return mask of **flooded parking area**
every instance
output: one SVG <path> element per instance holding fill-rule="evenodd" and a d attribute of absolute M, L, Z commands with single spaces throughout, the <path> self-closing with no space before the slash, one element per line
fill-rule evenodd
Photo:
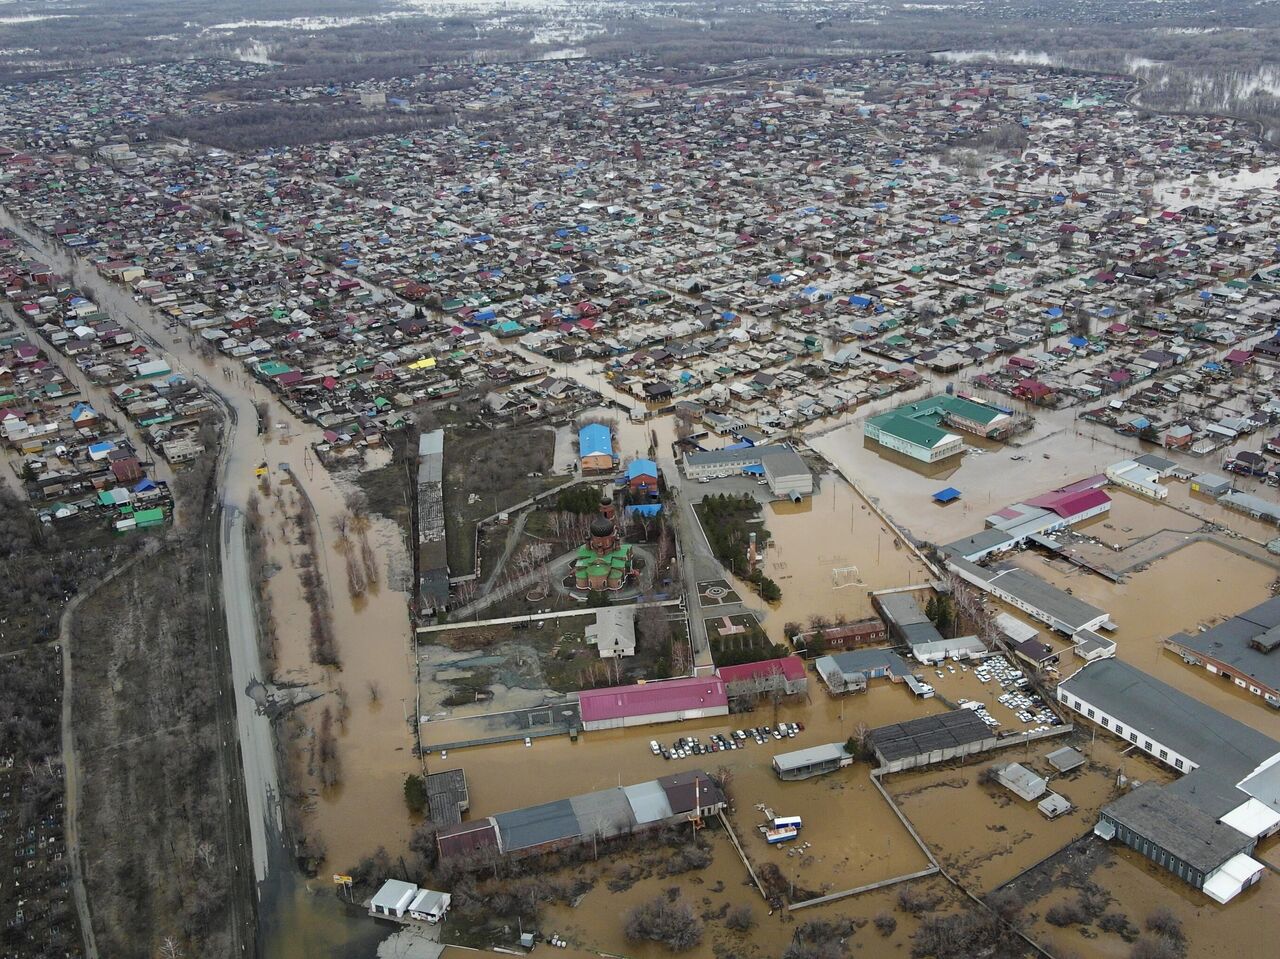
<path fill-rule="evenodd" d="M 592 791 L 640 782 L 687 769 L 703 769 L 727 780 L 730 819 L 746 853 L 758 870 L 772 863 L 795 889 L 798 900 L 865 885 L 927 868 L 928 860 L 871 782 L 866 765 L 860 764 L 800 782 L 779 781 L 772 765 L 773 755 L 831 742 L 843 742 L 861 726 L 873 727 L 946 710 L 942 701 L 916 699 L 901 684 L 875 683 L 867 693 L 834 701 L 822 690 L 811 690 L 811 702 L 790 703 L 726 717 L 629 729 L 583 732 L 576 741 L 560 736 L 454 750 L 426 757 L 429 771 L 460 768 L 465 772 L 470 796 L 470 819 Z M 712 734 L 781 723 L 804 723 L 804 730 L 794 738 L 766 739 L 762 745 L 749 738 L 743 748 L 667 760 L 651 752 L 651 740 L 667 747 L 680 736 L 710 743 Z M 770 846 L 759 829 L 770 818 L 799 815 L 804 824 L 796 841 Z M 738 878 L 747 875 L 734 852 Z"/>
<path fill-rule="evenodd" d="M 935 695 L 956 706 L 967 704 L 980 704 L 983 712 L 998 724 L 992 728 L 999 732 L 1024 732 L 1056 725 L 1052 712 L 1025 680 L 1023 673 L 1030 668 L 1002 656 L 994 656 L 979 662 L 963 663 L 950 662 L 921 667 L 917 672 L 935 689 Z"/>
<path fill-rule="evenodd" d="M 461 767 L 466 773 L 473 819 L 516 808 L 619 785 L 640 782 L 688 769 L 729 770 L 740 785 L 730 788 L 735 806 L 750 808 L 759 801 L 795 811 L 778 814 L 828 816 L 822 778 L 796 783 L 779 783 L 771 768 L 772 755 L 830 742 L 844 742 L 861 724 L 874 727 L 947 710 L 942 701 L 917 699 L 902 685 L 875 681 L 866 694 L 832 699 L 811 671 L 809 700 L 759 707 L 753 712 L 674 723 L 580 733 L 576 743 L 566 735 L 535 739 L 527 748 L 521 741 L 453 750 L 443 760 L 436 752 L 426 758 L 429 772 Z M 651 752 L 650 741 L 669 744 L 679 737 L 697 736 L 706 743 L 713 732 L 724 734 L 751 726 L 775 725 L 779 722 L 804 723 L 805 729 L 795 739 L 769 740 L 762 746 L 752 742 L 743 749 L 667 760 Z M 442 730 L 488 730 L 489 719 L 475 717 L 436 725 Z M 512 791 L 513 777 L 519 777 L 519 792 Z M 775 801 L 786 791 L 787 803 Z"/>

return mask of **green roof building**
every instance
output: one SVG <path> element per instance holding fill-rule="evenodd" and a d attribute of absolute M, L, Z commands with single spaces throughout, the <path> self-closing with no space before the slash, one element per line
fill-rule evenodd
<path fill-rule="evenodd" d="M 961 452 L 964 445 L 962 437 L 946 427 L 962 430 L 989 438 L 1004 438 L 1012 428 L 1012 417 L 996 408 L 967 398 L 941 394 L 908 404 L 869 419 L 864 429 L 865 436 L 883 446 L 923 462 L 938 462 Z"/>

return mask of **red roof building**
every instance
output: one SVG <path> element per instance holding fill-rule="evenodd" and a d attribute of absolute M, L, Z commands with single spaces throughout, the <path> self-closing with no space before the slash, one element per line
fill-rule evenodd
<path fill-rule="evenodd" d="M 500 851 L 499 833 L 491 817 L 476 821 L 465 822 L 440 830 L 436 837 L 440 855 L 445 857 L 473 855 L 489 849 Z"/>
<path fill-rule="evenodd" d="M 583 729 L 588 731 L 708 717 L 728 714 L 728 698 L 724 681 L 718 676 L 685 678 L 579 692 L 580 711 Z"/>
<path fill-rule="evenodd" d="M 1109 509 L 1111 500 L 1108 494 L 1099 488 L 1078 491 L 1066 492 L 1059 491 L 1038 496 L 1026 501 L 1027 505 L 1035 506 L 1053 511 L 1071 524 Z"/>
<path fill-rule="evenodd" d="M 803 661 L 798 655 L 784 657 L 730 666 L 720 667 L 717 671 L 729 694 L 735 696 L 766 693 L 777 690 L 789 695 L 804 692 L 807 687 L 807 678 Z"/>

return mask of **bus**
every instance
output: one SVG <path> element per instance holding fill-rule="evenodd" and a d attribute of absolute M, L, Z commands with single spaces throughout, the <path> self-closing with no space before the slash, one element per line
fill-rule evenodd
<path fill-rule="evenodd" d="M 799 830 L 802 826 L 802 821 L 801 817 L 795 816 L 793 817 L 776 817 L 773 821 L 773 827 L 776 829 L 784 829 L 789 828 Z"/>
<path fill-rule="evenodd" d="M 789 841 L 796 838 L 798 834 L 797 830 L 793 827 L 767 829 L 765 833 L 766 842 L 771 845 Z"/>

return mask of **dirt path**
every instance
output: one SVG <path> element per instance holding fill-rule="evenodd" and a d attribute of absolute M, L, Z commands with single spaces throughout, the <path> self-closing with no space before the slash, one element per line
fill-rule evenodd
<path fill-rule="evenodd" d="M 490 574 L 481 588 L 481 595 L 487 595 L 492 591 L 497 580 L 504 569 L 523 533 L 531 511 L 527 509 L 519 513 L 514 524 L 508 531 L 503 551 Z"/>

